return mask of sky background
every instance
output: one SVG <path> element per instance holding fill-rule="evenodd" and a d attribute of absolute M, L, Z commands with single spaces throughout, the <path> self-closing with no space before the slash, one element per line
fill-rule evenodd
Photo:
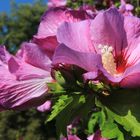
<path fill-rule="evenodd" d="M 5 12 L 10 13 L 10 1 L 12 0 L 0 0 L 0 12 Z M 31 3 L 35 2 L 35 0 L 15 0 L 15 2 L 19 4 L 22 3 L 28 3 L 33 4 Z M 47 0 L 43 0 L 46 2 L 47 2 Z"/>

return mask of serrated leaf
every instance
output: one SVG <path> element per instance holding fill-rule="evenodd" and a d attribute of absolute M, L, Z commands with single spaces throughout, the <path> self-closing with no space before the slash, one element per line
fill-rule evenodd
<path fill-rule="evenodd" d="M 124 136 L 122 132 L 120 130 L 116 123 L 114 122 L 114 118 L 112 116 L 108 111 L 106 107 L 104 107 L 97 99 L 95 102 L 97 106 L 101 108 L 101 111 L 99 112 L 103 112 L 104 116 L 102 117 L 101 115 L 97 117 L 104 119 L 102 121 L 98 121 L 102 136 L 103 137 L 110 139 L 120 140 L 124 140 Z"/>
<path fill-rule="evenodd" d="M 121 90 L 116 90 L 112 91 L 112 93 L 108 96 L 100 96 L 100 101 L 105 105 L 111 110 L 117 114 L 121 115 L 122 116 L 128 115 L 127 114 L 129 110 L 130 110 L 133 115 L 135 116 L 138 121 L 140 121 L 140 108 L 139 110 L 140 104 L 140 90 L 138 89 L 119 89 Z"/>
<path fill-rule="evenodd" d="M 109 121 L 105 123 L 104 126 L 103 125 L 101 129 L 100 127 L 102 136 L 103 137 L 110 139 L 124 140 L 124 137 L 122 132 L 121 132 L 116 124 L 110 121 Z"/>
<path fill-rule="evenodd" d="M 66 129 L 68 125 L 78 117 L 82 118 L 87 117 L 87 116 L 91 109 L 94 105 L 94 98 L 91 96 L 86 97 L 86 98 L 80 95 L 76 95 L 73 97 L 73 101 L 57 116 L 56 121 L 57 134 L 60 135 L 62 133 L 64 135 L 68 134 L 67 133 Z"/>
<path fill-rule="evenodd" d="M 60 97 L 53 107 L 52 108 L 51 115 L 48 117 L 47 122 L 51 121 L 52 120 L 64 109 L 73 101 L 73 98 L 72 97 L 68 97 L 68 95 L 64 95 L 60 96 Z"/>
<path fill-rule="evenodd" d="M 90 120 L 89 118 L 88 127 L 88 132 L 89 134 L 93 134 L 95 126 L 96 126 L 98 123 L 101 128 L 104 124 L 106 119 L 105 113 L 102 111 L 98 112 L 97 113 L 95 112 L 92 114 Z"/>
<path fill-rule="evenodd" d="M 123 117 L 118 115 L 114 113 L 108 109 L 107 108 L 108 115 L 113 116 L 111 117 L 115 119 L 114 120 L 118 123 L 123 126 L 123 127 L 126 131 L 131 132 L 131 136 L 135 137 L 136 136 L 140 136 L 140 124 L 136 119 L 131 113 L 131 110 L 130 112 L 129 110 L 127 115 Z"/>

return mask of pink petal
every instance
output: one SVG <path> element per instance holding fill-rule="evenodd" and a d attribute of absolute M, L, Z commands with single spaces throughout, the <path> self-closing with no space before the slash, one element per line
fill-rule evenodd
<path fill-rule="evenodd" d="M 135 44 L 136 45 L 134 49 L 131 50 L 131 52 L 128 51 L 127 54 L 125 56 L 126 57 L 125 59 L 126 59 L 127 62 L 126 64 L 127 66 L 135 65 L 140 62 L 140 43 L 138 43 L 138 39 L 137 42 L 135 42 Z M 139 38 L 139 41 L 140 41 L 140 38 Z M 129 54 L 130 53 L 130 54 Z"/>
<path fill-rule="evenodd" d="M 53 8 L 55 9 L 51 9 L 45 12 L 43 16 L 40 24 L 39 27 L 37 35 L 33 37 L 40 39 L 38 38 L 45 38 L 49 36 L 52 36 L 56 35 L 57 29 L 61 23 L 65 21 L 66 19 L 65 12 L 66 8 Z"/>
<path fill-rule="evenodd" d="M 122 86 L 120 87 L 131 88 L 135 88 L 140 86 L 140 77 L 139 79 L 140 75 L 140 63 L 137 64 L 132 66 L 131 66 L 127 68 L 123 75 L 123 78 L 120 84 Z"/>
<path fill-rule="evenodd" d="M 126 88 L 136 88 L 140 87 L 140 80 L 139 76 L 140 78 L 140 73 L 133 73 L 135 74 L 131 74 L 128 76 L 123 78 L 123 79 L 120 84 L 121 87 Z"/>
<path fill-rule="evenodd" d="M 59 43 L 57 41 L 56 36 L 58 27 L 65 21 L 70 22 L 77 22 L 81 20 L 83 20 L 89 18 L 88 14 L 85 11 L 81 10 L 75 11 L 77 10 L 69 10 L 63 7 L 55 8 L 53 8 L 47 11 L 43 16 L 40 24 L 39 27 L 37 35 L 34 36 L 33 42 L 34 42 L 40 46 L 42 48 L 46 50 L 47 55 L 51 58 L 52 58 L 55 48 L 57 47 Z"/>
<path fill-rule="evenodd" d="M 8 81 L 6 82 L 11 81 L 16 79 L 16 76 L 13 75 L 9 72 L 8 67 L 7 65 L 1 65 L 0 68 L 0 81 L 4 81 L 2 82 L 6 81 L 4 82 Z M 1 85 L 0 84 L 0 86 L 1 86 Z"/>
<path fill-rule="evenodd" d="M 24 109 L 30 107 L 37 106 L 43 103 L 46 99 L 47 94 L 46 93 L 48 89 L 47 85 L 46 84 L 47 80 L 45 79 L 32 79 L 34 80 L 17 81 L 6 82 L 2 87 L 1 85 L 0 92 L 0 105 L 2 106 L 6 109 Z"/>
<path fill-rule="evenodd" d="M 121 5 L 122 5 L 126 4 L 126 0 L 119 0 L 121 1 Z"/>
<path fill-rule="evenodd" d="M 120 55 L 122 50 L 127 46 L 126 34 L 124 28 L 124 20 L 122 15 L 114 8 L 110 8 L 110 9 L 104 12 L 98 14 L 92 22 L 91 25 L 91 32 L 93 44 L 96 48 L 98 52 L 98 48 L 97 48 L 99 44 L 112 46 L 114 49 L 115 56 L 116 56 Z"/>
<path fill-rule="evenodd" d="M 50 72 L 43 70 L 37 67 L 35 67 L 29 64 L 22 61 L 18 60 L 14 58 L 11 58 L 8 63 L 9 69 L 10 72 L 17 77 L 18 80 L 22 80 L 36 78 L 41 78 L 48 77 L 48 80 L 51 80 Z"/>
<path fill-rule="evenodd" d="M 8 62 L 11 57 L 11 56 L 6 50 L 4 46 L 0 46 L 0 81 L 4 82 L 5 81 L 9 81 L 14 80 L 17 78 L 9 72 L 7 62 L 8 64 Z"/>
<path fill-rule="evenodd" d="M 139 46 L 138 45 L 140 41 L 140 19 L 136 17 L 125 16 L 124 21 L 124 26 L 126 33 L 128 44 L 128 46 L 125 50 L 126 59 L 129 55 L 130 55 L 135 48 Z"/>
<path fill-rule="evenodd" d="M 126 10 L 131 11 L 134 9 L 134 6 L 130 4 L 126 4 Z"/>
<path fill-rule="evenodd" d="M 5 46 L 0 46 L 0 63 L 5 63 L 6 64 L 10 58 L 12 56 L 6 51 Z"/>
<path fill-rule="evenodd" d="M 59 63 L 63 63 L 76 65 L 88 71 L 97 71 L 97 68 L 100 64 L 101 66 L 101 59 L 100 55 L 93 53 L 86 53 L 75 51 L 69 48 L 63 44 L 61 44 L 56 50 L 55 55 L 54 53 L 53 63 L 54 65 Z"/>
<path fill-rule="evenodd" d="M 39 27 L 37 35 L 33 36 L 36 38 L 40 39 L 45 38 L 51 36 L 55 36 L 57 32 L 57 28 L 65 21 L 70 22 L 75 22 L 89 18 L 88 14 L 84 11 L 82 10 L 78 11 L 74 10 L 69 10 L 63 7 L 58 7 L 60 8 L 53 8 L 45 12 L 43 16 L 40 24 Z"/>
<path fill-rule="evenodd" d="M 126 33 L 128 42 L 132 42 L 133 40 L 134 39 L 139 37 L 140 23 L 140 19 L 138 17 L 134 17 L 126 16 L 124 18 L 124 26 Z"/>
<path fill-rule="evenodd" d="M 47 55 L 46 55 L 45 51 L 44 51 L 35 44 L 33 43 L 23 43 L 21 47 L 20 54 L 21 57 L 23 61 L 24 61 L 34 66 L 35 67 L 36 67 L 49 71 L 50 69 L 51 61 Z M 19 56 L 19 53 L 18 54 Z"/>
<path fill-rule="evenodd" d="M 51 37 L 41 38 L 43 39 L 39 38 L 41 39 L 35 38 L 34 38 L 33 42 L 37 44 L 39 44 L 37 45 L 44 49 L 45 52 L 50 59 L 52 59 L 52 57 L 56 48 L 57 47 L 59 43 L 57 41 L 56 36 L 49 36 Z"/>
<path fill-rule="evenodd" d="M 97 78 L 98 74 L 98 72 L 96 71 L 94 72 L 93 70 L 92 72 L 88 72 L 84 74 L 83 75 L 84 79 L 87 80 L 92 80 L 96 78 Z"/>
<path fill-rule="evenodd" d="M 46 101 L 45 103 L 37 107 L 37 110 L 41 112 L 45 112 L 50 110 L 51 108 L 51 101 Z"/>
<path fill-rule="evenodd" d="M 70 48 L 76 50 L 76 51 L 85 52 L 93 52 L 95 51 L 93 46 L 92 45 L 90 34 L 89 32 L 90 28 L 90 21 L 86 20 L 84 21 L 83 21 L 75 23 L 68 23 L 66 22 L 58 28 L 57 38 L 59 42 L 64 44 Z"/>
<path fill-rule="evenodd" d="M 67 0 L 48 0 L 48 4 L 47 2 L 49 8 L 52 7 L 54 7 L 65 6 L 67 2 Z"/>

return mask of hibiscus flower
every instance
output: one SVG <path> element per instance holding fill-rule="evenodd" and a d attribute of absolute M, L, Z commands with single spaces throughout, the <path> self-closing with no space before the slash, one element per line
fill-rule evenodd
<path fill-rule="evenodd" d="M 7 52 L 3 46 L 0 47 L 0 109 L 1 111 L 7 109 L 17 109 L 19 110 L 38 106 L 44 103 L 47 99 L 49 95 L 47 94 L 48 90 L 47 83 L 53 81 L 53 80 L 50 73 L 50 65 L 51 61 L 50 60 L 47 56 L 36 44 L 30 43 L 24 43 L 22 46 L 21 50 L 17 53 L 17 57 L 11 55 Z"/>
<path fill-rule="evenodd" d="M 104 82 L 109 82 L 114 85 L 115 84 L 125 88 L 127 87 L 130 88 L 140 87 L 140 63 L 139 50 L 140 46 L 139 45 L 140 39 L 139 35 L 140 27 L 140 19 L 135 17 L 125 17 L 120 14 L 115 8 L 111 8 L 108 10 L 100 13 L 96 16 L 94 20 L 88 20 L 75 23 L 69 23 L 65 22 L 58 30 L 57 37 L 58 40 L 61 44 L 56 50 L 53 61 L 53 65 L 60 63 L 71 64 L 76 65 L 87 71 L 87 73 L 83 75 L 86 79 L 93 80 L 97 79 Z"/>

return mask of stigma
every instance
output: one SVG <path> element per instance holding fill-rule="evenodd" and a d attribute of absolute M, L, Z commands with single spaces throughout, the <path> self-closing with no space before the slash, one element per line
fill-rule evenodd
<path fill-rule="evenodd" d="M 98 48 L 100 49 L 102 60 L 103 66 L 109 74 L 114 75 L 112 76 L 116 76 L 117 73 L 115 60 L 113 54 L 113 48 L 111 46 L 105 45 L 99 45 Z"/>

